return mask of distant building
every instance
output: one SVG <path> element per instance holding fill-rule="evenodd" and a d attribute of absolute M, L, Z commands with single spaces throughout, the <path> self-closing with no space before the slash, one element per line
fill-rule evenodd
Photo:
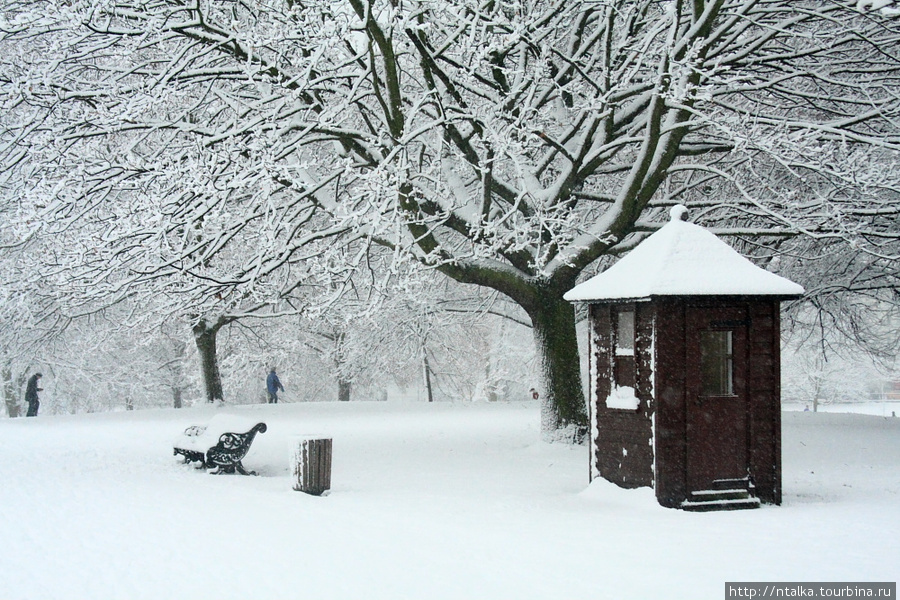
<path fill-rule="evenodd" d="M 887 384 L 887 389 L 885 393 L 885 400 L 900 400 L 900 380 L 895 380 Z"/>

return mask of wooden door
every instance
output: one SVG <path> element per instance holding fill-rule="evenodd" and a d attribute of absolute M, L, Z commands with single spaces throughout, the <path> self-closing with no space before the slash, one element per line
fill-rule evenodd
<path fill-rule="evenodd" d="M 686 321 L 687 394 L 686 421 L 687 432 L 686 475 L 688 492 L 731 488 L 748 477 L 749 455 L 749 439 L 746 373 L 747 347 L 749 322 L 746 309 L 694 307 L 687 310 Z"/>

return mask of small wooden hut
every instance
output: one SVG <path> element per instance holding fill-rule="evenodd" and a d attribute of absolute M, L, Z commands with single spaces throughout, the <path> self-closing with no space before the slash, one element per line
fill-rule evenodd
<path fill-rule="evenodd" d="M 601 477 L 627 488 L 650 486 L 663 506 L 693 510 L 714 510 L 757 507 L 760 502 L 781 504 L 780 339 L 780 301 L 801 296 L 803 288 L 750 262 L 707 230 L 685 221 L 686 209 L 678 205 L 671 210 L 671 220 L 608 270 L 573 288 L 564 296 L 568 301 L 589 303 L 589 352 L 592 478 Z"/>

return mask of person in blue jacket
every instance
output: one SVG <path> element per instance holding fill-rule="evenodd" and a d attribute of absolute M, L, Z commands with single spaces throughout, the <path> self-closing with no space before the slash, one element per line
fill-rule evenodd
<path fill-rule="evenodd" d="M 283 391 L 285 390 L 276 373 L 276 369 L 272 367 L 270 372 L 267 377 L 266 384 L 268 395 L 268 403 L 277 403 L 278 400 L 277 395 L 278 390 Z"/>

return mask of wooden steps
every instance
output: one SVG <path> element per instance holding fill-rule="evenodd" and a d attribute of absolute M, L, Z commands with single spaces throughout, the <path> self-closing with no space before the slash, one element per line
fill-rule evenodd
<path fill-rule="evenodd" d="M 753 495 L 753 486 L 749 479 L 725 479 L 715 481 L 710 489 L 691 492 L 689 498 L 682 502 L 681 507 L 684 510 L 698 512 L 753 509 L 760 507 L 760 500 Z"/>

